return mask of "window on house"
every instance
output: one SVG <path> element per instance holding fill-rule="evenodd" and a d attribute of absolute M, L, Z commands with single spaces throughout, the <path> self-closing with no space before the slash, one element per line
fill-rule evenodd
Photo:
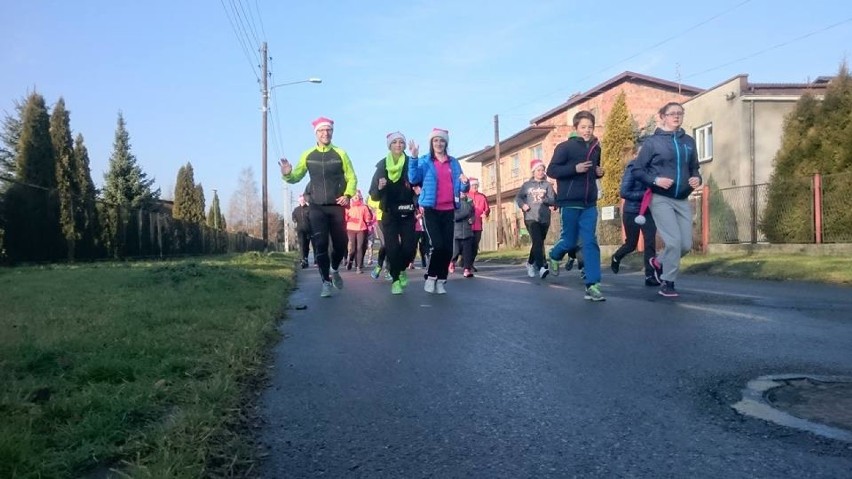
<path fill-rule="evenodd" d="M 496 187 L 496 163 L 492 163 L 487 166 L 488 182 L 488 186 L 492 188 Z"/>
<path fill-rule="evenodd" d="M 693 130 L 696 143 L 697 153 L 699 162 L 704 162 L 711 161 L 713 156 L 712 129 L 712 123 L 700 127 Z"/>
<path fill-rule="evenodd" d="M 512 179 L 520 177 L 520 157 L 517 153 L 511 156 L 512 163 L 511 174 Z"/>

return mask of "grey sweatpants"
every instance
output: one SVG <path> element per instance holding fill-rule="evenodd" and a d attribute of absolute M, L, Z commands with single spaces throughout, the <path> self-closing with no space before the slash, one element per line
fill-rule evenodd
<path fill-rule="evenodd" d="M 661 280 L 674 282 L 678 275 L 681 256 L 688 254 L 692 247 L 692 210 L 688 200 L 678 200 L 654 193 L 650 207 L 654 217 L 659 235 L 665 244 L 664 250 L 658 254 L 657 259 L 662 264 L 663 272 Z"/>

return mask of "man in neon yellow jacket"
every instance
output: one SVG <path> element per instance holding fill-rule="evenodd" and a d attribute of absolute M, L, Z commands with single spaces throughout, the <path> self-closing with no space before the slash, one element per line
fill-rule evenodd
<path fill-rule="evenodd" d="M 345 209 L 356 192 L 357 179 L 350 159 L 345 151 L 331 143 L 333 132 L 333 121 L 322 116 L 312 122 L 318 144 L 303 153 L 294 168 L 285 157 L 279 163 L 283 179 L 289 183 L 298 183 L 307 173 L 310 177 L 309 192 L 311 198 L 309 215 L 312 232 L 312 239 L 317 263 L 323 283 L 321 293 L 322 298 L 331 296 L 332 288 L 343 289 L 343 281 L 338 269 L 346 253 L 348 240 L 345 222 Z M 332 248 L 331 259 L 328 254 L 329 236 L 331 240 Z"/>

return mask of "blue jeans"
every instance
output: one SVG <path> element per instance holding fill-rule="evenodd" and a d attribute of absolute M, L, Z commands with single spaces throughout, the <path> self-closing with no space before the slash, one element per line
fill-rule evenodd
<path fill-rule="evenodd" d="M 562 226 L 560 238 L 549 254 L 550 258 L 560 262 L 568 251 L 577 245 L 578 236 L 582 243 L 582 252 L 585 265 L 586 285 L 599 283 L 601 279 L 600 250 L 596 237 L 597 215 L 597 207 L 592 207 L 580 209 L 576 208 L 563 207 L 560 209 Z"/>

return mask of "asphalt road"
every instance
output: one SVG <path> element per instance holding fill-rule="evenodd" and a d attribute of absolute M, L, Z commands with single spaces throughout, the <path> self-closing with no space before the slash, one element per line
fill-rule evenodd
<path fill-rule="evenodd" d="M 345 289 L 321 300 L 316 270 L 302 270 L 291 304 L 306 304 L 306 310 L 292 310 L 280 327 L 285 337 L 276 347 L 270 387 L 262 396 L 263 425 L 259 434 L 269 454 L 260 471 L 267 478 L 312 477 L 444 478 L 609 477 L 769 477 L 852 478 L 852 445 L 736 414 L 732 407 L 748 380 L 767 374 L 800 373 L 852 376 L 852 289 L 801 283 L 781 283 L 684 276 L 678 281 L 679 299 L 662 298 L 635 273 L 604 274 L 605 303 L 583 301 L 582 284 L 575 270 L 543 281 L 527 278 L 523 266 L 481 265 L 476 279 L 452 275 L 446 296 L 426 295 L 420 269 L 403 296 L 391 296 L 389 282 L 372 280 L 367 274 L 344 273 Z"/>

